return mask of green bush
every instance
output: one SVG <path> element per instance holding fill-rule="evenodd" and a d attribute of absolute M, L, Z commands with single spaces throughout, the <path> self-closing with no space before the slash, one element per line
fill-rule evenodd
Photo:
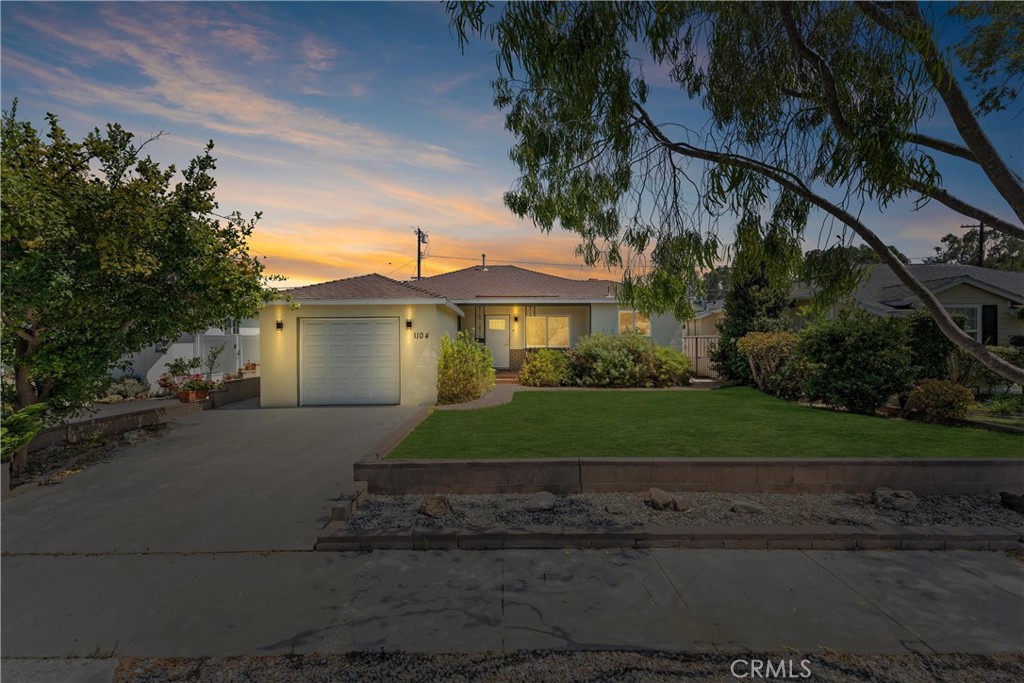
<path fill-rule="evenodd" d="M 999 415 L 1016 416 L 1024 416 L 1024 394 L 1008 394 L 1004 395 L 991 397 L 986 400 L 979 406 L 982 410 Z"/>
<path fill-rule="evenodd" d="M 125 376 L 119 380 L 111 382 L 102 396 L 96 400 L 100 403 L 116 403 L 121 401 L 147 397 L 150 390 L 148 383 L 140 379 L 130 376 Z"/>
<path fill-rule="evenodd" d="M 944 422 L 963 419 L 974 402 L 973 392 L 968 388 L 948 380 L 929 379 L 916 386 L 907 398 L 905 412 L 919 419 L 929 422 Z"/>
<path fill-rule="evenodd" d="M 528 386 L 553 387 L 561 386 L 570 382 L 570 361 L 568 356 L 564 351 L 553 349 L 536 349 L 530 351 L 519 373 L 519 383 Z"/>
<path fill-rule="evenodd" d="M 9 415 L 4 416 L 3 424 L 0 428 L 0 461 L 6 462 L 12 459 L 19 449 L 28 445 L 43 428 L 45 416 L 48 406 L 45 402 L 30 405 Z"/>
<path fill-rule="evenodd" d="M 595 333 L 582 338 L 570 352 L 570 363 L 572 382 L 577 385 L 591 387 L 643 387 L 652 386 L 655 373 L 655 356 L 651 341 L 646 337 L 632 333 L 615 336 Z"/>
<path fill-rule="evenodd" d="M 767 384 L 771 393 L 778 397 L 786 400 L 797 401 L 807 396 L 807 381 L 813 370 L 813 366 L 797 347 L 782 363 L 777 371 L 769 376 Z"/>
<path fill-rule="evenodd" d="M 496 382 L 492 355 L 489 348 L 473 339 L 464 331 L 460 331 L 454 340 L 446 335 L 441 340 L 438 364 L 438 403 L 447 404 L 467 402 L 480 397 Z"/>
<path fill-rule="evenodd" d="M 683 386 L 690 383 L 690 374 L 691 366 L 689 358 L 680 351 L 672 347 L 662 346 L 654 346 L 655 361 L 653 383 L 657 387 Z"/>
<path fill-rule="evenodd" d="M 992 394 L 996 387 L 1003 387 L 1003 393 L 1008 394 L 1010 389 L 1009 381 L 981 364 L 978 360 L 961 349 L 957 349 L 953 357 L 953 379 L 958 383 L 970 387 L 977 387 L 980 393 Z M 1024 349 L 1014 346 L 987 346 L 989 351 L 1010 363 L 1019 367 L 1024 366 Z"/>
<path fill-rule="evenodd" d="M 914 374 L 913 381 L 918 382 L 928 379 L 950 379 L 950 362 L 955 346 L 942 332 L 931 315 L 927 310 L 919 310 L 904 318 L 907 327 L 910 356 Z M 966 317 L 959 315 L 952 318 L 962 329 L 966 324 Z"/>
<path fill-rule="evenodd" d="M 810 370 L 806 383 L 808 398 L 814 401 L 820 401 L 832 407 L 844 408 L 852 412 L 871 414 L 887 403 L 892 396 L 905 393 L 911 388 L 913 371 L 907 340 L 907 326 L 897 319 L 871 316 L 861 312 L 854 313 L 842 312 L 835 320 L 818 320 L 802 332 L 799 348 L 808 361 Z"/>
<path fill-rule="evenodd" d="M 746 358 L 753 381 L 759 390 L 775 394 L 775 389 L 771 385 L 777 378 L 788 356 L 796 349 L 799 339 L 795 334 L 788 332 L 750 332 L 737 340 L 737 350 Z"/>

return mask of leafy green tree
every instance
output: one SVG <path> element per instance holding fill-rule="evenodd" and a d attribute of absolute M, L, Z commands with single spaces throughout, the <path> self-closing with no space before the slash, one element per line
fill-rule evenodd
<path fill-rule="evenodd" d="M 819 249 L 812 250 L 804 254 L 805 262 L 821 259 L 836 258 L 860 266 L 878 264 L 882 263 L 882 258 L 872 249 L 864 244 L 856 246 L 838 246 L 823 250 Z M 898 249 L 892 245 L 886 247 L 904 264 L 909 264 L 910 260 Z M 823 270 L 826 266 L 812 264 L 809 269 L 816 270 Z"/>
<path fill-rule="evenodd" d="M 733 278 L 726 293 L 724 304 L 725 317 L 716 324 L 719 334 L 717 344 L 711 352 L 710 357 L 720 375 L 724 378 L 750 384 L 754 382 L 747 358 L 737 349 L 737 341 L 751 332 L 780 332 L 787 329 L 789 323 L 783 315 L 789 299 L 788 294 L 773 285 L 764 268 L 745 268 L 733 271 Z"/>
<path fill-rule="evenodd" d="M 1024 271 L 1024 241 L 1005 234 L 986 230 L 984 234 L 984 250 L 983 267 L 1000 270 Z M 935 247 L 936 256 L 927 258 L 925 263 L 954 263 L 970 265 L 978 265 L 979 230 L 975 227 L 962 235 L 948 234 L 942 238 L 940 246 Z"/>
<path fill-rule="evenodd" d="M 762 230 L 749 235 L 745 249 L 776 283 L 800 274 L 818 283 L 820 298 L 835 300 L 855 288 L 862 270 L 850 260 L 826 259 L 827 272 L 803 267 L 798 245 L 812 208 L 871 247 L 933 315 L 944 335 L 1002 376 L 1024 383 L 1024 370 L 994 356 L 952 322 L 940 303 L 858 215 L 864 203 L 887 209 L 897 200 L 932 201 L 1011 236 L 1024 237 L 1024 185 L 999 154 L 981 126 L 980 116 L 1004 108 L 1016 96 L 1024 62 L 1020 58 L 1020 3 L 978 3 L 978 7 L 950 5 L 971 27 L 952 52 L 938 46 L 939 25 L 914 2 L 882 3 L 865 1 L 818 3 L 561 3 L 508 3 L 490 11 L 487 3 L 449 2 L 452 26 L 462 45 L 474 33 L 495 42 L 499 76 L 494 83 L 496 106 L 506 112 L 506 127 L 517 138 L 509 154 L 522 175 L 504 200 L 512 212 L 548 232 L 557 226 L 581 235 L 580 255 L 588 262 L 633 263 L 639 253 L 654 267 L 640 274 L 626 269 L 621 296 L 637 306 L 688 317 L 690 295 L 699 289 L 699 274 L 713 267 L 721 245 L 717 227 L 722 220 L 767 217 Z M 661 117 L 652 107 L 644 63 L 666 71 L 684 96 L 701 104 L 709 120 L 700 131 Z M 942 173 L 950 159 L 976 165 L 1013 211 L 1017 221 L 1003 219 L 974 204 L 956 187 L 958 173 Z M 946 140 L 920 131 L 939 106 L 950 116 L 956 133 Z M 980 99 L 974 109 L 957 75 L 963 72 Z M 946 6 L 932 6 L 930 13 L 946 12 Z"/>
<path fill-rule="evenodd" d="M 28 121 L 17 120 L 17 101 L 2 118 L 2 278 L 3 282 L 2 345 L 6 414 L 46 401 L 52 418 L 75 412 L 90 401 L 122 358 L 158 341 L 209 327 L 228 317 L 252 317 L 269 298 L 263 263 L 248 252 L 247 241 L 260 214 L 247 221 L 238 214 L 225 218 L 216 215 L 213 142 L 183 170 L 176 183 L 174 166 L 162 169 L 135 143 L 133 135 L 115 123 L 89 133 L 82 142 L 71 142 L 53 114 L 47 115 L 48 131 L 44 140 Z"/>

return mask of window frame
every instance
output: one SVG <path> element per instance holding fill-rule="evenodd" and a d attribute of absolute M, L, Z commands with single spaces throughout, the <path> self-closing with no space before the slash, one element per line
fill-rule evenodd
<path fill-rule="evenodd" d="M 970 316 L 966 315 L 966 311 L 974 311 L 974 327 L 973 331 L 968 327 L 963 330 L 977 341 L 981 342 L 982 326 L 982 307 L 979 303 L 975 305 L 969 304 L 964 305 L 954 305 L 944 306 L 947 313 L 951 315 L 959 313 L 964 314 L 970 324 Z"/>
<path fill-rule="evenodd" d="M 617 319 L 618 324 L 617 327 L 619 335 L 630 332 L 647 337 L 652 337 L 652 326 L 650 317 L 641 313 L 634 309 L 619 309 Z M 638 332 L 638 323 L 641 318 L 645 318 L 647 325 L 647 332 Z M 631 322 L 624 332 L 623 328 L 623 314 L 629 315 Z"/>
<path fill-rule="evenodd" d="M 552 315 L 540 315 L 526 316 L 526 324 L 524 332 L 524 345 L 526 349 L 550 348 L 559 349 L 568 349 L 571 345 L 571 326 L 572 324 L 571 315 L 563 314 L 554 314 Z M 567 322 L 565 328 L 566 334 L 566 345 L 552 345 L 551 340 L 551 332 L 550 319 L 563 319 Z M 539 320 L 544 320 L 544 337 L 545 343 L 541 345 L 530 343 L 530 322 Z"/>

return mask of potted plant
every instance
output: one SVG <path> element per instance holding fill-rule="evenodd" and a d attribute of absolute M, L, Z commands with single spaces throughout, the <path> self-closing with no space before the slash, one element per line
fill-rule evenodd
<path fill-rule="evenodd" d="M 205 400 L 209 397 L 209 392 L 218 387 L 218 383 L 207 379 L 198 374 L 190 377 L 179 385 L 178 390 L 178 397 L 181 402 L 186 403 Z"/>

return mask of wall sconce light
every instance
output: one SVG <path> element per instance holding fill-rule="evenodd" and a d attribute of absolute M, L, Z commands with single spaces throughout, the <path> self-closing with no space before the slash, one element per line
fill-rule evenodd
<path fill-rule="evenodd" d="M 278 319 L 277 321 L 276 319 L 276 330 L 281 332 L 284 328 L 283 320 Z"/>
<path fill-rule="evenodd" d="M 518 323 L 519 319 L 519 317 L 520 316 L 516 315 L 513 317 L 513 321 L 517 323 Z"/>
<path fill-rule="evenodd" d="M 413 325 L 411 318 L 407 318 L 405 323 L 406 329 L 412 329 Z"/>

